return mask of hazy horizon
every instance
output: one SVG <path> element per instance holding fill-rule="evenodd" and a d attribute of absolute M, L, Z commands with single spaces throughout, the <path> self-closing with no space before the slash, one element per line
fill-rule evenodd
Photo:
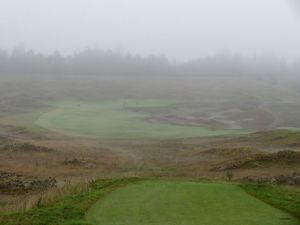
<path fill-rule="evenodd" d="M 226 51 L 237 53 L 247 56 L 259 54 L 271 54 L 292 60 L 300 58 L 298 49 L 300 37 L 300 17 L 297 12 L 296 1 L 288 0 L 267 0 L 263 1 L 255 0 L 229 0 L 225 2 L 214 0 L 188 1 L 172 0 L 158 1 L 136 0 L 122 1 L 116 0 L 86 1 L 80 0 L 46 1 L 30 0 L 26 1 L 10 0 L 0 0 L 0 48 L 11 51 L 14 47 L 22 43 L 28 49 L 33 49 L 38 52 L 49 54 L 57 50 L 66 55 L 89 48 L 111 49 L 121 52 L 129 51 L 133 54 L 148 55 L 152 54 L 157 55 L 162 54 L 172 60 L 188 60 L 215 54 Z"/>

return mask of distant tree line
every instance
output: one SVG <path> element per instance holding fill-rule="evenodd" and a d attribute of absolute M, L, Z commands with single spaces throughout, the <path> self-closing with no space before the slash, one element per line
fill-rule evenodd
<path fill-rule="evenodd" d="M 186 62 L 170 62 L 165 56 L 153 56 L 143 57 L 126 53 L 119 53 L 109 50 L 105 51 L 97 49 L 87 50 L 82 51 L 69 56 L 63 56 L 58 52 L 48 55 L 37 53 L 31 50 L 27 50 L 23 47 L 17 47 L 10 53 L 0 49 L 0 74 L 4 75 L 15 74 L 36 74 L 47 75 L 51 74 L 64 75 L 88 75 L 111 76 L 165 76 L 170 75 L 174 76 L 178 75 L 185 76 L 252 76 L 260 77 L 271 76 L 300 75 L 300 63 L 287 63 L 284 59 L 272 56 L 263 56 L 248 58 L 244 58 L 238 55 L 228 54 L 221 54 L 212 56 Z"/>

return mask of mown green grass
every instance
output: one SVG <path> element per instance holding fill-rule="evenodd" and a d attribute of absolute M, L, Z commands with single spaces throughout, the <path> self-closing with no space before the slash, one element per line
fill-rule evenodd
<path fill-rule="evenodd" d="M 41 205 L 37 208 L 21 213 L 0 214 L 0 225 L 88 225 L 106 224 L 104 225 L 116 224 L 120 225 L 125 224 L 138 225 L 148 224 L 163 225 L 174 224 L 221 225 L 231 224 L 248 225 L 262 224 L 267 225 L 295 225 L 300 223 L 295 218 L 256 199 L 247 194 L 240 188 L 234 185 L 221 183 L 212 183 L 208 181 L 194 182 L 174 181 L 152 180 L 146 180 L 134 178 L 125 178 L 123 179 L 115 179 L 101 180 L 94 182 L 90 185 L 90 190 L 83 192 L 66 196 L 53 203 L 45 205 Z M 288 195 L 285 190 L 273 192 L 280 189 L 278 186 L 273 186 L 274 189 L 257 188 L 247 185 L 254 193 L 249 193 L 265 200 L 265 195 L 272 199 L 281 199 L 280 202 L 287 197 L 292 203 L 286 204 L 281 204 L 281 208 L 287 210 L 295 208 L 299 211 L 299 191 L 297 195 L 294 188 Z M 292 202 L 290 193 L 294 193 L 292 197 Z"/>
<path fill-rule="evenodd" d="M 243 133 L 243 131 L 237 130 L 213 130 L 208 128 L 200 127 L 181 126 L 165 124 L 159 124 L 147 122 L 145 119 L 148 115 L 131 111 L 127 107 L 137 107 L 158 106 L 167 105 L 171 103 L 170 101 L 150 100 L 115 100 L 113 101 L 108 101 L 88 103 L 72 102 L 61 102 L 54 105 L 54 110 L 44 114 L 35 122 L 38 125 L 47 129 L 69 135 L 75 135 L 102 138 L 180 138 L 189 137 L 226 135 Z"/>
<path fill-rule="evenodd" d="M 114 191 L 99 201 L 91 208 L 87 214 L 87 221 L 95 225 L 180 225 L 184 224 L 187 225 L 285 225 L 295 225 L 300 224 L 298 220 L 290 215 L 275 208 L 249 195 L 243 190 L 237 186 L 229 184 L 220 183 L 196 182 L 170 181 L 145 181 L 134 184 L 131 184 L 124 188 Z"/>
<path fill-rule="evenodd" d="M 86 192 L 67 196 L 49 205 L 39 207 L 28 211 L 23 213 L 0 214 L 0 225 L 83 225 L 88 224 L 85 219 L 85 213 L 91 206 L 94 203 L 102 197 L 115 189 L 133 182 L 138 180 L 134 178 L 128 178 L 126 179 L 122 179 L 100 180 L 91 184 L 90 186 L 90 190 Z"/>
<path fill-rule="evenodd" d="M 276 185 L 266 184 L 245 184 L 240 186 L 244 189 L 251 195 L 254 196 L 263 201 L 280 209 L 282 209 L 294 215 L 298 218 L 300 219 L 300 190 L 299 188 L 291 187 L 285 187 Z"/>

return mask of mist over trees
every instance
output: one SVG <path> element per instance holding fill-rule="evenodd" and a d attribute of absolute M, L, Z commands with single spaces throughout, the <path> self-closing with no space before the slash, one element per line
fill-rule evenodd
<path fill-rule="evenodd" d="M 27 50 L 21 46 L 16 48 L 10 53 L 0 49 L 0 75 L 7 75 L 11 74 L 30 75 L 86 75 L 109 76 L 204 76 L 249 76 L 260 77 L 298 75 L 300 72 L 300 63 L 287 63 L 284 58 L 280 58 L 270 55 L 264 55 L 248 58 L 243 57 L 237 54 L 224 53 L 185 62 L 171 62 L 164 56 L 159 56 L 153 55 L 146 57 L 142 57 L 138 55 L 133 55 L 129 53 L 121 53 L 110 50 L 105 51 L 98 49 L 90 49 L 82 51 L 70 56 L 63 56 L 58 52 L 48 55 L 37 53 L 32 50 Z"/>

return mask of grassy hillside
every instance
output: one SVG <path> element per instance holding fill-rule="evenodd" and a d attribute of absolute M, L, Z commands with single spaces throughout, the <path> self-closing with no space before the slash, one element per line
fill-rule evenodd
<path fill-rule="evenodd" d="M 266 145 L 278 146 L 291 147 L 299 147 L 300 145 L 300 134 L 299 130 L 277 129 L 279 130 L 274 130 L 258 132 L 252 134 L 246 137 L 240 138 L 241 141 L 245 141 L 255 143 L 262 143 Z"/>
<path fill-rule="evenodd" d="M 273 185 L 263 184 L 245 184 L 241 186 L 248 192 L 246 193 L 248 193 L 267 203 L 272 205 L 278 208 L 283 209 L 293 214 L 300 219 L 300 191 L 298 188 L 292 187 L 282 187 Z"/>

